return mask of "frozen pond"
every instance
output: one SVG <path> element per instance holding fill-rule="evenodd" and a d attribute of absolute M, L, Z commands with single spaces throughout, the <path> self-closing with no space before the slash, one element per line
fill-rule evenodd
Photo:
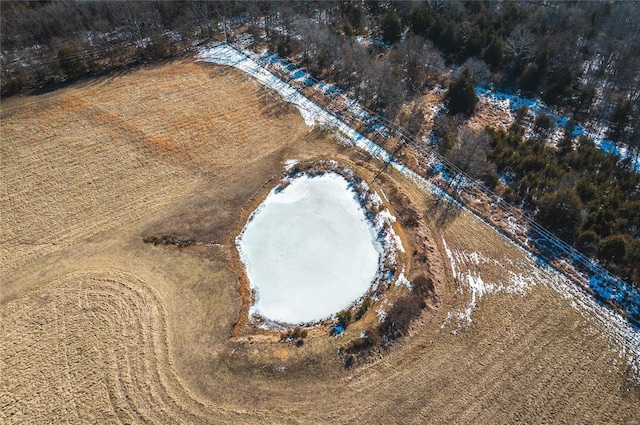
<path fill-rule="evenodd" d="M 333 172 L 312 178 L 304 176 L 295 179 L 281 192 L 272 191 L 252 216 L 237 241 L 251 286 L 256 291 L 256 300 L 250 311 L 272 321 L 293 324 L 315 321 L 326 318 L 347 307 L 367 292 L 377 274 L 379 258 L 383 250 L 372 225 L 365 217 L 365 212 L 355 198 L 355 193 L 342 176 Z"/>

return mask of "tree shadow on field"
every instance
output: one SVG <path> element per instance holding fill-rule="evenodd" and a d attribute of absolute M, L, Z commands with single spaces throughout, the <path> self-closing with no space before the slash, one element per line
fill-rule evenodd
<path fill-rule="evenodd" d="M 440 227 L 446 228 L 461 214 L 462 209 L 456 201 L 447 196 L 439 196 L 430 201 L 425 212 L 425 220 L 430 220 L 435 222 Z"/>
<path fill-rule="evenodd" d="M 116 79 L 130 74 L 138 70 L 160 67 L 183 59 L 186 55 L 180 54 L 175 56 L 155 59 L 149 59 L 139 58 L 120 64 L 93 69 L 89 72 L 75 78 L 68 78 L 63 81 L 45 84 L 27 91 L 29 95 L 38 96 L 53 92 L 73 85 L 82 86 L 94 86 L 106 82 L 110 82 Z"/>
<path fill-rule="evenodd" d="M 258 97 L 261 113 L 266 117 L 278 119 L 290 114 L 299 114 L 296 108 L 293 104 L 284 101 L 280 96 L 270 92 L 266 88 Z"/>
<path fill-rule="evenodd" d="M 107 70 L 97 70 L 77 78 L 72 78 L 56 83 L 46 84 L 32 89 L 27 93 L 31 96 L 39 96 L 54 92 L 71 86 L 84 87 L 91 87 L 105 82 L 109 82 L 123 76 L 128 75 L 140 67 L 141 66 L 130 65 L 129 65 Z"/>

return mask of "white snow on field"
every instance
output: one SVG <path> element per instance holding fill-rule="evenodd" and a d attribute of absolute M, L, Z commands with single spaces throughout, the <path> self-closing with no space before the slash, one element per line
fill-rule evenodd
<path fill-rule="evenodd" d="M 443 236 L 442 241 L 451 266 L 451 270 L 454 280 L 457 284 L 456 293 L 463 292 L 470 292 L 470 301 L 464 310 L 455 312 L 448 315 L 446 323 L 455 317 L 460 321 L 470 324 L 472 320 L 471 316 L 473 311 L 482 297 L 487 294 L 503 291 L 510 292 L 508 287 L 485 282 L 480 273 L 477 272 L 473 266 L 469 267 L 469 265 L 477 265 L 492 261 L 482 256 L 482 254 L 475 252 L 469 254 L 462 252 L 450 250 Z"/>
<path fill-rule="evenodd" d="M 564 298 L 570 300 L 573 307 L 586 317 L 599 323 L 609 330 L 607 336 L 613 344 L 619 348 L 619 354 L 627 360 L 638 376 L 640 376 L 640 333 L 628 324 L 622 316 L 601 305 L 591 296 L 581 290 L 566 277 L 554 270 L 537 263 L 535 258 L 519 247 L 527 256 L 516 264 L 507 259 L 499 260 L 485 257 L 480 253 L 449 248 L 443 236 L 442 241 L 451 266 L 452 275 L 457 285 L 456 293 L 461 293 L 468 297 L 465 306 L 461 309 L 450 311 L 441 328 L 453 325 L 452 333 L 456 334 L 458 330 L 471 324 L 473 312 L 482 298 L 491 294 L 506 293 L 524 296 L 536 285 L 545 285 L 555 290 Z M 481 276 L 483 264 L 491 264 L 508 272 L 497 282 L 491 282 Z"/>
<path fill-rule="evenodd" d="M 252 288 L 256 291 L 256 300 L 250 312 L 272 321 L 291 324 L 314 322 L 326 318 L 349 306 L 365 294 L 376 277 L 382 246 L 377 242 L 375 229 L 366 219 L 362 208 L 355 198 L 355 193 L 344 178 L 333 172 L 312 178 L 303 176 L 295 179 L 281 192 L 272 191 L 261 206 L 256 210 L 238 239 L 238 244 Z"/>

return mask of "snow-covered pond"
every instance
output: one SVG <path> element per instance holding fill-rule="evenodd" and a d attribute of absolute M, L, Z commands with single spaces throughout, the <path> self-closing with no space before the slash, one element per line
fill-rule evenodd
<path fill-rule="evenodd" d="M 301 176 L 295 179 L 282 191 L 273 190 L 250 218 L 237 242 L 250 283 L 255 292 L 255 301 L 250 310 L 250 314 L 256 314 L 270 321 L 291 324 L 314 322 L 328 317 L 349 306 L 365 294 L 376 277 L 383 248 L 377 239 L 373 225 L 366 219 L 364 210 L 355 198 L 356 194 L 343 177 L 335 173 L 327 173 L 316 177 Z"/>

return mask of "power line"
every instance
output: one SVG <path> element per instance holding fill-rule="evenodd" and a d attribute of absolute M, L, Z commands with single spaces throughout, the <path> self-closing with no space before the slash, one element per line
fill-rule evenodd
<path fill-rule="evenodd" d="M 558 266 L 548 261 L 567 257 L 576 271 L 585 270 L 592 275 L 617 285 L 628 291 L 633 291 L 630 285 L 611 273 L 595 260 L 583 254 L 549 230 L 530 218 L 519 208 L 509 203 L 487 187 L 441 155 L 426 143 L 420 143 L 415 135 L 365 107 L 357 105 L 371 117 L 366 121 L 362 116 L 353 114 L 349 106 L 351 100 L 342 93 L 330 98 L 325 107 L 334 117 L 353 128 L 358 121 L 366 127 L 368 121 L 380 122 L 399 140 L 400 146 L 392 151 L 391 158 L 383 164 L 376 176 L 383 172 L 390 163 L 395 162 L 410 169 L 397 158 L 397 154 L 403 146 L 409 147 L 419 158 L 426 169 L 438 174 L 443 174 L 433 167 L 440 163 L 452 176 L 448 181 L 458 180 L 454 190 L 448 194 L 451 183 L 444 189 L 444 193 L 461 202 L 465 207 L 488 223 L 492 222 L 491 216 L 479 210 L 465 200 L 464 192 L 468 196 L 472 196 L 471 190 L 476 190 L 490 201 L 493 208 L 508 216 L 514 217 L 528 230 L 529 238 L 524 241 L 510 231 L 500 226 L 499 230 L 518 245 L 542 259 L 559 272 Z M 258 60 L 264 68 L 270 69 L 281 78 L 302 94 L 300 85 L 287 71 L 280 71 L 268 61 L 261 58 L 253 58 Z M 312 80 L 314 92 L 320 94 L 314 98 L 327 102 L 327 94 L 317 89 L 320 81 L 306 73 L 306 78 Z M 636 317 L 639 312 L 630 310 L 627 306 L 623 306 L 632 325 L 637 327 L 640 323 L 640 317 Z M 590 288 L 589 292 L 604 304 L 611 303 L 619 304 L 617 300 L 608 298 Z M 540 247 L 540 237 L 554 247 L 552 256 L 545 254 L 544 247 Z M 377 131 L 366 135 L 367 138 L 389 138 Z M 341 109 L 334 105 L 338 97 L 342 97 L 345 106 Z M 292 62 L 280 58 L 281 64 L 285 70 Z M 526 244 L 526 240 L 532 240 L 536 247 L 534 251 Z M 588 289 L 580 283 L 579 288 Z"/>

